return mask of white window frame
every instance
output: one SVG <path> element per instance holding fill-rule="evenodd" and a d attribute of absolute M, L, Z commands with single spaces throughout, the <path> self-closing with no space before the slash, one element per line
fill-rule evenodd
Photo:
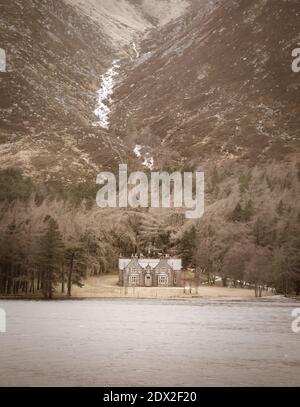
<path fill-rule="evenodd" d="M 139 283 L 139 275 L 135 274 L 134 275 L 130 275 L 129 278 L 129 284 L 131 285 L 135 285 L 136 287 Z"/>

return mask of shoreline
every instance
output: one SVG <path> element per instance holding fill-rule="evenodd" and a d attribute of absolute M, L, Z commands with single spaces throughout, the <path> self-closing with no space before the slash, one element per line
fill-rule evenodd
<path fill-rule="evenodd" d="M 225 297 L 202 296 L 171 297 L 166 298 L 164 297 L 136 297 L 130 296 L 124 297 L 108 296 L 80 297 L 76 296 L 72 297 L 56 297 L 52 299 L 48 299 L 41 297 L 4 296 L 0 296 L 0 301 L 24 301 L 47 302 L 81 301 L 118 301 L 122 300 L 133 301 L 139 300 L 146 301 L 152 300 L 157 301 L 185 301 L 189 302 L 196 299 L 199 300 L 219 302 L 275 302 L 279 301 L 294 302 L 300 302 L 300 297 L 293 296 L 287 297 L 280 295 L 267 295 L 269 296 L 257 297 L 234 297 L 224 296 Z"/>
<path fill-rule="evenodd" d="M 193 285 L 190 292 L 189 287 L 186 287 L 186 292 L 184 292 L 184 287 L 125 287 L 118 286 L 118 276 L 115 274 L 109 274 L 98 277 L 91 277 L 85 280 L 83 287 L 73 286 L 71 298 L 66 293 L 62 293 L 58 290 L 53 293 L 53 299 L 44 298 L 41 292 L 24 294 L 24 293 L 8 295 L 0 295 L 0 300 L 19 301 L 65 301 L 110 300 L 157 300 L 164 301 L 168 300 L 172 301 L 176 300 L 189 301 L 197 299 L 207 301 L 214 300 L 227 301 L 249 301 L 254 302 L 273 301 L 277 299 L 285 300 L 300 301 L 300 297 L 293 296 L 285 297 L 282 295 L 274 294 L 269 291 L 264 291 L 262 297 L 256 297 L 253 289 L 245 288 L 222 287 L 218 285 L 213 286 L 201 285 L 197 289 Z"/>

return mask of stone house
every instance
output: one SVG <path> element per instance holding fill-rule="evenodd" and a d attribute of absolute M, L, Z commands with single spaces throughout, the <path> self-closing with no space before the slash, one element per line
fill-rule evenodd
<path fill-rule="evenodd" d="M 119 258 L 119 285 L 124 286 L 155 287 L 170 287 L 181 286 L 181 277 L 182 263 L 181 259 L 171 258 L 166 256 L 159 259 L 141 258 L 135 256 L 130 259 L 126 258 Z"/>

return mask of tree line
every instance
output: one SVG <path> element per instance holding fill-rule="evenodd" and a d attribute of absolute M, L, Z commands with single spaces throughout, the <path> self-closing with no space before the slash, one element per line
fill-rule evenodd
<path fill-rule="evenodd" d="M 50 300 L 56 294 L 72 296 L 72 285 L 81 286 L 87 277 L 117 271 L 119 254 L 130 257 L 132 253 L 159 255 L 165 253 L 182 257 L 184 268 L 193 271 L 195 284 L 204 284 L 254 288 L 256 296 L 261 296 L 264 288 L 268 287 L 275 292 L 287 295 L 300 293 L 300 210 L 299 206 L 300 166 L 297 162 L 291 162 L 250 169 L 246 166 L 237 167 L 231 164 L 208 169 L 206 192 L 206 209 L 204 217 L 195 221 L 186 221 L 183 212 L 166 210 L 101 210 L 92 204 L 93 191 L 86 202 L 81 195 L 83 190 L 90 190 L 88 185 L 72 190 L 68 198 L 53 196 L 39 188 L 28 177 L 24 177 L 18 170 L 11 169 L 0 172 L 0 295 L 42 295 Z"/>
<path fill-rule="evenodd" d="M 229 285 L 236 287 L 250 287 L 254 289 L 257 297 L 261 296 L 265 288 L 271 289 L 275 292 L 286 295 L 293 294 L 300 295 L 300 208 L 299 204 L 300 166 L 292 162 L 288 165 L 284 164 L 278 165 L 273 164 L 264 169 L 246 169 L 237 177 L 229 177 L 230 168 L 217 169 L 214 177 L 211 177 L 212 194 L 215 198 L 215 202 L 209 206 L 203 219 L 195 223 L 186 224 L 177 236 L 178 242 L 185 266 L 195 268 L 195 280 L 212 286 L 219 282 L 225 287 Z"/>

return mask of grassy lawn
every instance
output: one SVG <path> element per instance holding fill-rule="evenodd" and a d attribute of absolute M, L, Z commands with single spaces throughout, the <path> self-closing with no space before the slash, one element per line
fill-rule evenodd
<path fill-rule="evenodd" d="M 75 286 L 72 287 L 72 299 L 95 298 L 158 298 L 162 299 L 199 297 L 206 298 L 255 298 L 254 290 L 245 288 L 229 288 L 217 286 L 200 285 L 197 292 L 192 284 L 192 291 L 190 294 L 189 282 L 186 283 L 186 293 L 183 287 L 126 287 L 118 287 L 118 277 L 115 273 L 96 277 L 91 277 L 83 282 L 84 286 L 82 288 Z M 24 295 L 24 293 L 12 296 L 1 296 L 2 299 L 8 298 L 13 299 L 43 299 L 42 292 L 37 293 Z M 70 298 L 65 294 L 61 294 L 59 285 L 52 299 L 66 299 Z M 263 292 L 264 297 L 272 295 L 270 292 Z"/>
<path fill-rule="evenodd" d="M 138 298 L 186 298 L 194 296 L 217 298 L 225 297 L 230 298 L 254 298 L 254 290 L 235 288 L 226 288 L 217 286 L 213 287 L 207 286 L 200 286 L 197 295 L 195 287 L 192 288 L 192 293 L 190 294 L 188 287 L 185 294 L 183 287 L 162 288 L 128 287 L 126 288 L 117 286 L 118 279 L 118 275 L 106 275 L 98 277 L 92 277 L 85 281 L 83 288 L 73 286 L 72 297 L 85 298 L 131 297 Z M 266 296 L 271 294 L 265 293 Z"/>

